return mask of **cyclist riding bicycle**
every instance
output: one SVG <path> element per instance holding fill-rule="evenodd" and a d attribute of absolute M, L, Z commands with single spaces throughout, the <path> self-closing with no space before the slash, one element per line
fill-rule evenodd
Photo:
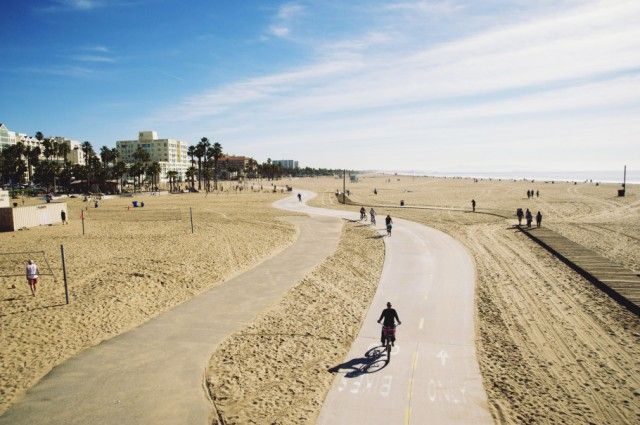
<path fill-rule="evenodd" d="M 395 330 L 396 325 L 395 323 L 396 319 L 399 326 L 401 322 L 395 309 L 392 308 L 392 304 L 389 302 L 387 302 L 387 308 L 383 310 L 377 322 L 379 323 L 383 320 L 383 327 L 381 335 L 381 341 L 382 345 L 385 345 L 385 337 L 390 333 L 390 339 L 392 347 L 395 341 Z"/>

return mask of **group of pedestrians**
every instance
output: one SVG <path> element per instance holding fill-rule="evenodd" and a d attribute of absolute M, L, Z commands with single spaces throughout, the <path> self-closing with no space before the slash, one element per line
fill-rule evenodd
<path fill-rule="evenodd" d="M 385 219 L 385 223 L 388 237 L 391 236 L 392 226 L 393 224 L 391 216 L 387 215 Z M 370 219 L 372 225 L 376 225 L 376 219 L 377 213 L 372 206 L 369 211 L 369 215 Z M 360 209 L 360 221 L 367 221 L 367 214 L 366 210 L 363 205 Z"/>
<path fill-rule="evenodd" d="M 534 197 L 535 194 L 535 197 L 539 197 L 539 190 L 533 191 L 535 190 L 527 190 L 527 198 L 529 199 Z"/>
<path fill-rule="evenodd" d="M 533 216 L 531 212 L 527 207 L 526 212 L 523 212 L 522 208 L 517 208 L 516 215 L 518 219 L 518 225 L 521 226 L 522 224 L 522 219 L 524 218 L 526 219 L 527 227 L 532 228 Z M 535 217 L 536 223 L 536 227 L 541 227 L 542 219 L 542 214 L 539 210 Z"/>

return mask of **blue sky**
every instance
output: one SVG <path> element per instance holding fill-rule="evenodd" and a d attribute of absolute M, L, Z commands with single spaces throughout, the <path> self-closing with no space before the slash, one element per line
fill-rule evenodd
<path fill-rule="evenodd" d="M 161 137 L 179 138 L 194 143 L 202 136 L 221 142 L 226 151 L 258 158 L 293 158 L 312 166 L 440 171 L 599 170 L 640 167 L 640 3 L 636 1 L 454 1 L 273 1 L 71 0 L 24 1 L 4 0 L 0 34 L 3 61 L 0 65 L 0 119 L 12 130 L 33 134 L 37 131 L 113 146 L 118 139 L 135 138 L 139 130 L 157 130 Z"/>

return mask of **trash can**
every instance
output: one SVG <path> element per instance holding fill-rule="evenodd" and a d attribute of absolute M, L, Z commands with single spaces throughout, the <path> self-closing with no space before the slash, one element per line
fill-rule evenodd
<path fill-rule="evenodd" d="M 138 207 L 138 201 L 132 201 L 132 204 L 134 208 Z"/>

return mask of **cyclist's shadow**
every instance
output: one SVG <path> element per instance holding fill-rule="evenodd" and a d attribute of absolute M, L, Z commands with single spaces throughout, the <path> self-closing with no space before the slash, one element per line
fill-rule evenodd
<path fill-rule="evenodd" d="M 385 347 L 380 346 L 369 349 L 362 357 L 352 359 L 344 363 L 340 364 L 328 369 L 329 372 L 334 373 L 344 373 L 345 378 L 354 378 L 364 374 L 373 373 L 380 371 L 389 363 L 386 353 Z"/>

